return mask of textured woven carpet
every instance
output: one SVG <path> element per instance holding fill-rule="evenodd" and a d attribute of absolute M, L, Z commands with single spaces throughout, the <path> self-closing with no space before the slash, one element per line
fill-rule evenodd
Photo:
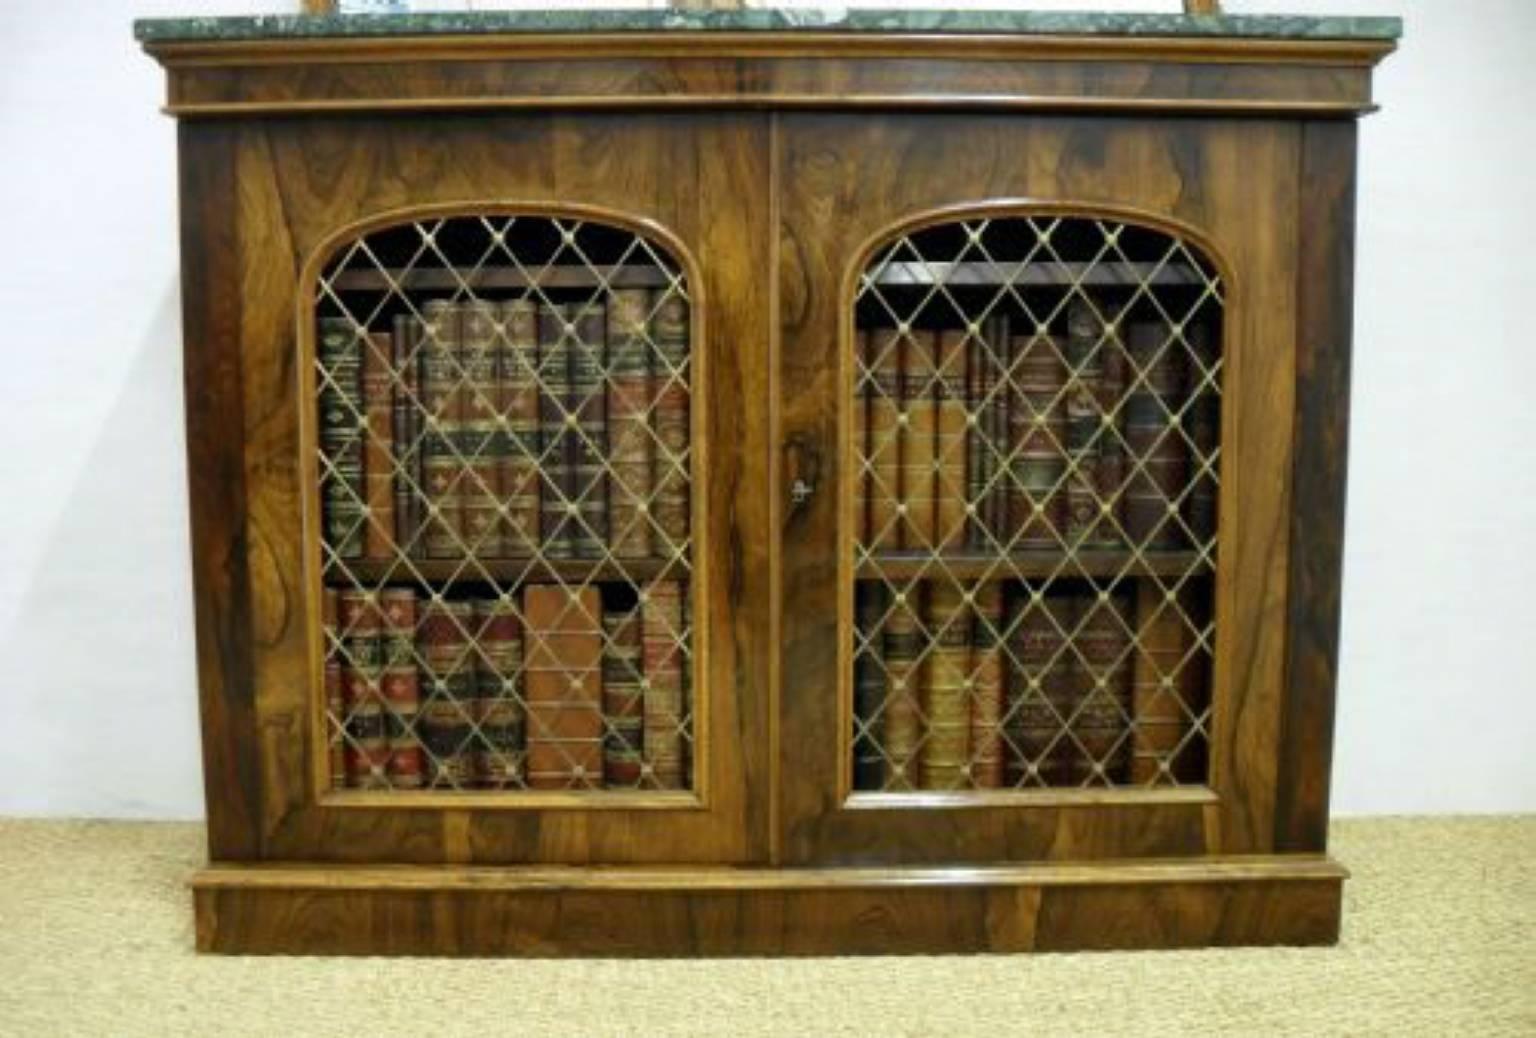
<path fill-rule="evenodd" d="M 194 955 L 186 877 L 203 855 L 201 826 L 181 824 L 0 821 L 0 1035 L 50 1035 L 629 1034 L 830 1035 L 1171 1034 L 1536 1035 L 1536 815 L 1521 818 L 1360 820 L 1335 823 L 1333 851 L 1355 874 L 1347 885 L 1344 939 L 1338 948 L 997 957 L 675 961 L 545 961 L 220 958 Z"/>

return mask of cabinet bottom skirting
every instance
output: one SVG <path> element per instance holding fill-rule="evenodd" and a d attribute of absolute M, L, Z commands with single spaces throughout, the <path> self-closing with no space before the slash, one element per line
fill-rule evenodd
<path fill-rule="evenodd" d="M 193 877 L 198 950 L 226 954 L 315 954 L 642 957 L 677 956 L 883 954 L 1049 951 L 1251 945 L 1324 945 L 1338 940 L 1344 868 L 1325 856 L 1284 856 L 1090 864 L 927 868 L 509 867 L 280 865 L 213 865 Z"/>

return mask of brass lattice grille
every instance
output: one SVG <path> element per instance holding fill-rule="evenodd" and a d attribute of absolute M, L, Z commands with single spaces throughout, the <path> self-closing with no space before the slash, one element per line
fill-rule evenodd
<path fill-rule="evenodd" d="M 359 237 L 340 250 L 317 284 L 315 371 L 325 643 L 326 721 L 331 786 L 388 790 L 689 789 L 694 740 L 692 719 L 690 319 L 688 286 L 675 261 L 659 246 L 629 231 L 576 218 L 464 215 L 405 223 Z"/>
<path fill-rule="evenodd" d="M 1212 268 L 1188 243 L 1160 232 L 1103 219 L 1052 216 L 967 219 L 912 232 L 881 248 L 860 279 L 856 307 L 854 566 L 855 572 L 853 787 L 868 791 L 1062 788 L 1194 784 L 1206 781 L 1219 448 L 1222 283 Z"/>

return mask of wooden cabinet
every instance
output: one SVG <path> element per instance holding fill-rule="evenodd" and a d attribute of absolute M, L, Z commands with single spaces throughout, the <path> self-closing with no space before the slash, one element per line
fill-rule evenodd
<path fill-rule="evenodd" d="M 1370 109 L 1369 70 L 1391 47 L 1396 25 L 1358 20 L 1336 32 L 1231 18 L 1227 35 L 1097 35 L 1004 31 L 880 32 L 710 31 L 550 32 L 514 14 L 495 32 L 453 34 L 429 16 L 408 35 L 369 35 L 344 18 L 306 39 L 258 22 L 140 23 L 147 48 L 167 67 L 180 134 L 184 328 L 200 685 L 211 864 L 193 880 L 200 948 L 217 951 L 628 955 L 1051 949 L 1334 941 L 1344 870 L 1325 854 L 1347 411 L 1356 116 Z"/>

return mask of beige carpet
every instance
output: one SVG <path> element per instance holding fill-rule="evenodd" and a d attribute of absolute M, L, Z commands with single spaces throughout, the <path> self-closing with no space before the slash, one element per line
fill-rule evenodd
<path fill-rule="evenodd" d="M 202 856 L 201 827 L 188 824 L 0 821 L 0 1035 L 251 1035 L 772 1034 L 805 1035 L 1195 1034 L 1400 1035 L 1536 1034 L 1536 815 L 1519 818 L 1351 820 L 1335 824 L 1334 852 L 1350 868 L 1343 943 L 1338 948 L 1000 957 L 616 962 L 214 958 L 193 955 L 186 877 Z"/>

